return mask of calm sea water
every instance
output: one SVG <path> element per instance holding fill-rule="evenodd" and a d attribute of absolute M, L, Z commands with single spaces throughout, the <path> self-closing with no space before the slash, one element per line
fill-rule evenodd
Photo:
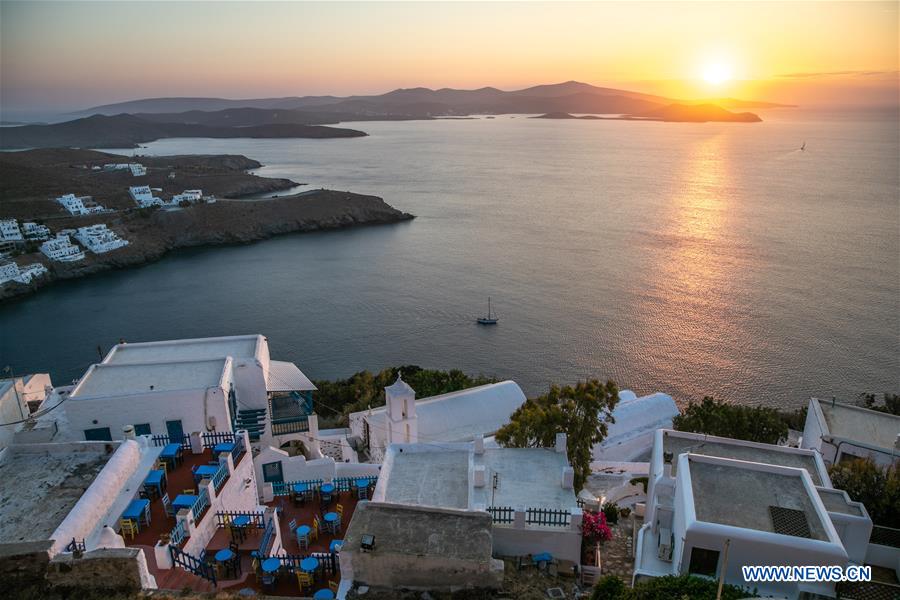
<path fill-rule="evenodd" d="M 767 115 L 761 125 L 553 121 L 518 118 L 359 124 L 371 137 L 346 140 L 165 140 L 148 145 L 147 154 L 241 153 L 265 163 L 261 175 L 289 177 L 308 185 L 375 194 L 419 217 L 411 223 L 338 232 L 287 236 L 252 245 L 184 251 L 149 266 L 52 286 L 33 297 L 1 306 L 2 362 L 18 372 L 49 370 L 58 383 L 75 377 L 120 337 L 132 341 L 261 332 L 268 336 L 273 357 L 294 361 L 312 378 L 331 378 L 406 363 L 514 378 L 530 393 L 586 377 L 610 378 L 639 392 L 666 391 L 682 401 L 710 394 L 736 402 L 796 407 L 811 395 L 849 397 L 865 390 L 880 391 L 900 388 L 900 155 L 897 116 L 862 119 L 796 112 Z M 473 318 L 485 311 L 488 294 L 501 321 L 495 328 L 477 327 Z"/>

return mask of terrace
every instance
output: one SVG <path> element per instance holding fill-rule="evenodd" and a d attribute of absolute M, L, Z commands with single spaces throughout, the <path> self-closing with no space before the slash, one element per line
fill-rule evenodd
<path fill-rule="evenodd" d="M 189 528 L 183 527 L 181 520 L 166 512 L 162 499 L 156 492 L 150 500 L 150 522 L 131 538 L 126 536 L 126 545 L 143 548 L 148 559 L 148 565 L 160 588 L 181 590 L 186 587 L 198 591 L 253 589 L 282 596 L 308 596 L 322 589 L 336 588 L 340 578 L 335 540 L 340 541 L 357 505 L 358 497 L 355 481 L 336 480 L 329 498 L 327 483 L 317 481 L 277 483 L 273 501 L 250 510 L 234 510 L 226 503 L 213 507 L 196 504 L 189 510 L 194 511 L 194 524 Z M 182 460 L 165 474 L 164 490 L 173 503 L 178 495 L 203 496 L 197 492 L 198 478 L 219 467 L 211 448 L 206 448 L 199 455 L 183 450 Z M 310 571 L 311 585 L 301 591 L 299 573 L 304 573 L 301 563 L 311 557 L 319 564 Z M 339 504 L 342 512 L 340 528 L 336 532 L 327 531 L 325 514 L 338 511 Z M 161 540 L 170 539 L 173 550 L 160 552 L 156 544 Z M 295 530 L 305 532 L 309 528 L 308 541 L 302 548 Z M 201 546 L 190 539 L 189 530 L 199 539 L 210 538 Z M 213 488 L 224 488 L 225 482 L 218 483 L 212 475 Z M 369 493 L 375 480 L 366 481 L 365 493 Z M 302 496 L 293 493 L 298 482 L 303 490 Z M 247 457 L 244 452 L 235 463 L 235 467 Z M 175 564 L 158 564 L 157 560 L 171 561 Z M 256 486 L 250 492 L 255 500 Z M 232 498 L 227 491 L 221 497 Z M 314 528 L 315 518 L 321 524 Z"/>

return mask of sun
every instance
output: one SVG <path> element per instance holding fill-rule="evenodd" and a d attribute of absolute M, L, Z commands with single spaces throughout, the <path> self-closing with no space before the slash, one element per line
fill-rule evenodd
<path fill-rule="evenodd" d="M 724 63 L 719 62 L 717 63 L 709 63 L 704 69 L 702 74 L 703 80 L 712 85 L 720 85 L 728 81 L 732 78 L 732 70 L 730 66 Z"/>

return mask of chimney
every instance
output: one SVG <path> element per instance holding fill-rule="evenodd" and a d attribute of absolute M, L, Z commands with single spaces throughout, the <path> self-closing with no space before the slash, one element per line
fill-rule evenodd
<path fill-rule="evenodd" d="M 474 453 L 477 455 L 484 455 L 484 438 L 483 434 L 479 434 L 474 437 Z"/>
<path fill-rule="evenodd" d="M 562 488 L 567 489 L 574 489 L 574 469 L 570 466 L 565 466 L 562 471 L 562 477 L 561 484 Z"/>
<path fill-rule="evenodd" d="M 556 453 L 567 453 L 567 433 L 561 432 L 556 434 L 555 449 Z"/>
<path fill-rule="evenodd" d="M 473 479 L 474 487 L 479 488 L 485 487 L 486 483 L 486 469 L 484 465 L 476 465 L 474 468 Z"/>
<path fill-rule="evenodd" d="M 135 440 L 136 438 L 135 430 L 133 425 L 126 425 L 122 427 L 123 433 L 123 438 L 127 440 Z"/>

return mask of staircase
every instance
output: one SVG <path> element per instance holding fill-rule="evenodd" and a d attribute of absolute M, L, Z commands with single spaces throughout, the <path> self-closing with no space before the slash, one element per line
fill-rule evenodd
<path fill-rule="evenodd" d="M 259 441 L 261 433 L 265 430 L 266 414 L 266 409 L 243 409 L 238 411 L 232 427 L 236 431 L 242 429 L 247 430 L 251 441 Z"/>

